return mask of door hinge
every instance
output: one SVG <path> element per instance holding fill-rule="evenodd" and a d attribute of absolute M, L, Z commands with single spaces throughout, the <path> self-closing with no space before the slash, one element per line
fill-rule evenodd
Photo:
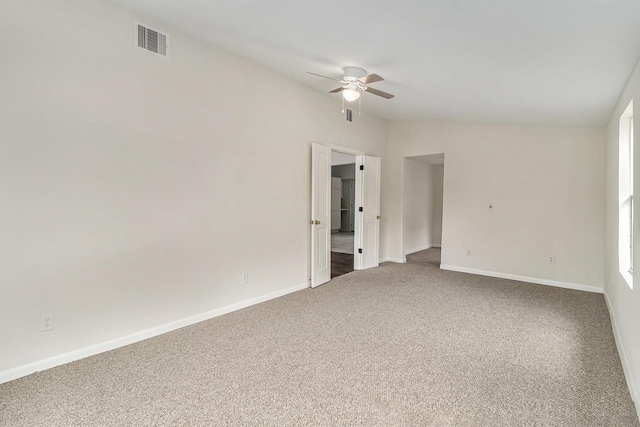
<path fill-rule="evenodd" d="M 359 255 L 360 254 L 364 253 L 363 252 L 363 251 L 360 247 L 358 250 Z"/>
<path fill-rule="evenodd" d="M 359 212 L 363 212 L 363 207 L 359 207 L 358 210 Z"/>
<path fill-rule="evenodd" d="M 360 165 L 359 168 L 362 172 L 364 169 L 364 165 Z"/>

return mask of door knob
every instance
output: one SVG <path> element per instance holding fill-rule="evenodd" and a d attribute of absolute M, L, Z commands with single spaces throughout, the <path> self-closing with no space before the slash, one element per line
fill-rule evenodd
<path fill-rule="evenodd" d="M 320 223 L 320 221 L 316 220 L 315 223 L 317 225 L 321 224 Z"/>
<path fill-rule="evenodd" d="M 310 224 L 313 225 L 314 223 L 314 221 L 312 220 L 310 220 Z"/>

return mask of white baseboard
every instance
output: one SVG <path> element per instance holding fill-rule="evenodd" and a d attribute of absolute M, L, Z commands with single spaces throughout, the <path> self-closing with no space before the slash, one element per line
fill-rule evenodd
<path fill-rule="evenodd" d="M 405 263 L 407 262 L 406 257 L 402 259 L 390 257 L 380 258 L 380 262 L 388 262 L 401 263 Z"/>
<path fill-rule="evenodd" d="M 196 315 L 111 340 L 69 352 L 0 372 L 0 384 L 40 371 L 48 369 L 94 355 L 160 335 L 187 326 L 273 299 L 310 287 L 308 282 L 270 293 Z"/>
<path fill-rule="evenodd" d="M 602 294 L 604 291 L 602 287 L 565 282 L 551 280 L 496 272 L 487 271 L 442 264 L 439 268 L 446 270 L 473 274 L 506 279 L 530 283 L 552 286 L 576 290 L 598 293 Z"/>
<path fill-rule="evenodd" d="M 425 245 L 415 248 L 411 249 L 406 251 L 405 255 L 409 255 L 420 251 L 425 250 L 432 248 L 441 248 L 441 244 L 427 244 L 429 245 Z"/>
<path fill-rule="evenodd" d="M 428 249 L 434 246 L 432 245 L 425 245 L 409 250 L 408 249 L 405 253 L 405 257 L 407 255 L 413 254 L 413 253 Z"/>
<path fill-rule="evenodd" d="M 636 389 L 634 379 L 631 372 L 622 337 L 619 332 L 614 313 L 607 294 L 605 290 L 604 295 L 609 313 L 616 345 L 623 369 L 625 377 L 630 393 L 632 399 L 635 405 L 638 417 L 640 420 L 640 395 L 638 395 L 638 390 Z"/>

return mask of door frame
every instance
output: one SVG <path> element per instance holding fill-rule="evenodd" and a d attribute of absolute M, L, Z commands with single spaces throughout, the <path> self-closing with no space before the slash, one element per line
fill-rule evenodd
<path fill-rule="evenodd" d="M 354 233 L 354 270 L 361 270 L 379 265 L 379 207 L 381 194 L 380 181 L 380 171 L 381 159 L 373 156 L 368 156 L 360 150 L 333 144 L 326 145 L 315 142 L 312 146 L 312 186 L 311 190 L 312 210 L 312 216 L 316 215 L 314 205 L 317 201 L 319 194 L 315 194 L 314 185 L 318 185 L 316 175 L 313 171 L 316 163 L 314 159 L 315 145 L 321 145 L 330 151 L 329 168 L 331 168 L 331 157 L 334 152 L 355 156 L 355 200 L 356 206 L 365 206 L 364 185 L 365 174 L 359 172 L 360 166 L 371 161 L 378 163 L 374 170 L 377 170 L 377 206 L 373 209 L 375 215 L 375 239 L 374 243 L 376 255 L 374 263 L 368 258 L 365 263 L 364 254 L 359 252 L 358 248 L 364 248 L 364 243 L 371 247 L 371 241 L 364 242 L 365 235 L 370 236 L 364 231 L 365 224 L 369 229 L 371 224 L 361 215 L 356 214 Z M 322 243 L 316 235 L 319 230 L 317 224 L 323 225 L 326 221 L 320 221 L 316 218 L 311 218 L 311 274 L 310 287 L 316 287 L 331 280 L 330 273 L 327 278 L 323 273 L 321 279 L 318 271 L 314 267 L 314 257 L 318 257 L 320 248 L 317 244 Z M 331 262 L 330 242 L 321 246 L 325 255 L 321 259 Z M 329 173 L 322 188 L 330 188 L 331 174 Z M 326 209 L 331 210 L 330 199 Z M 326 194 L 327 200 L 331 194 Z M 369 207 L 366 211 L 372 211 Z"/>

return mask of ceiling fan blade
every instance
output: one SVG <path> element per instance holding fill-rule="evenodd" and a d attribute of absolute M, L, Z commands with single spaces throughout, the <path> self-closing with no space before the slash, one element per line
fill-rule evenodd
<path fill-rule="evenodd" d="M 372 83 L 381 81 L 385 80 L 382 77 L 376 74 L 369 74 L 359 79 L 362 83 L 366 85 Z"/>
<path fill-rule="evenodd" d="M 387 99 L 390 99 L 394 97 L 394 95 L 375 89 L 371 88 L 372 87 L 367 87 L 366 92 L 372 93 L 372 94 L 380 96 Z"/>
<path fill-rule="evenodd" d="M 337 81 L 341 83 L 345 83 L 346 85 L 346 82 L 342 80 L 318 74 L 310 72 L 306 72 L 309 74 L 321 77 L 332 80 Z"/>
<path fill-rule="evenodd" d="M 336 93 L 340 92 L 344 90 L 344 87 L 339 87 L 341 88 L 337 88 L 329 92 L 330 93 Z"/>

